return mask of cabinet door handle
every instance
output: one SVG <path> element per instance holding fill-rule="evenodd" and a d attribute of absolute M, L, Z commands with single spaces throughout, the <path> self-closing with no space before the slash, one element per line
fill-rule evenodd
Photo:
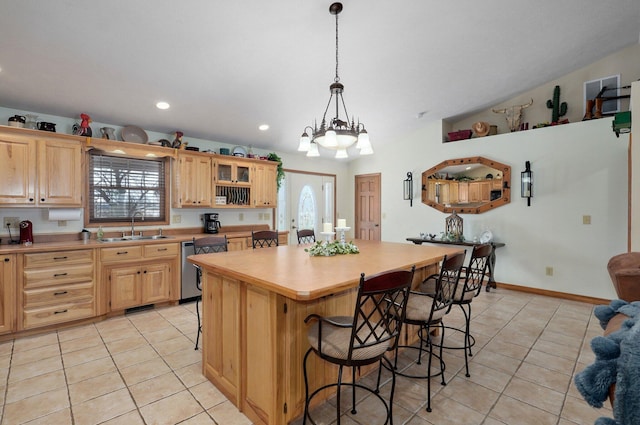
<path fill-rule="evenodd" d="M 5 258 L 4 260 L 5 262 L 9 262 L 10 260 L 10 258 Z"/>
<path fill-rule="evenodd" d="M 156 250 L 159 252 L 164 251 L 166 251 L 169 249 L 165 248 L 160 248 Z"/>
<path fill-rule="evenodd" d="M 45 202 L 45 198 L 41 198 L 40 200 L 41 202 Z"/>
<path fill-rule="evenodd" d="M 128 254 L 128 251 L 120 251 L 122 252 L 117 252 L 117 255 L 124 255 Z"/>
<path fill-rule="evenodd" d="M 54 278 L 55 277 L 67 276 L 69 274 L 65 272 L 66 273 L 62 273 L 54 274 Z"/>
<path fill-rule="evenodd" d="M 60 314 L 65 313 L 69 310 L 66 309 L 65 310 L 57 311 L 54 312 L 54 314 Z"/>
<path fill-rule="evenodd" d="M 54 296 L 63 295 L 68 293 L 68 291 L 61 291 L 57 292 L 54 292 L 53 296 L 54 294 Z"/>
<path fill-rule="evenodd" d="M 69 257 L 65 256 L 61 256 L 63 257 L 55 257 L 52 259 L 57 260 L 65 260 Z"/>

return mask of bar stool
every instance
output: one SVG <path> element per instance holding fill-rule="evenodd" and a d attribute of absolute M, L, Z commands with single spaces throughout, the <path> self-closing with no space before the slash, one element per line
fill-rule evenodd
<path fill-rule="evenodd" d="M 428 291 L 421 285 L 418 291 L 411 291 L 407 305 L 404 323 L 419 326 L 418 334 L 419 340 L 418 346 L 402 346 L 402 348 L 419 350 L 415 364 L 421 365 L 423 351 L 428 351 L 428 365 L 426 375 L 417 375 L 402 371 L 397 371 L 398 365 L 398 346 L 396 347 L 394 367 L 396 375 L 418 379 L 427 379 L 427 411 L 431 413 L 431 377 L 441 376 L 441 385 L 447 385 L 444 376 L 445 364 L 442 357 L 442 347 L 440 346 L 439 354 L 433 354 L 434 345 L 432 333 L 436 327 L 440 330 L 441 336 L 444 340 L 444 327 L 441 319 L 449 312 L 455 292 L 457 288 L 465 258 L 466 250 L 449 256 L 445 256 L 435 284 L 435 291 Z M 431 370 L 433 356 L 438 359 L 440 366 L 440 372 L 433 374 Z"/>
<path fill-rule="evenodd" d="M 315 321 L 308 331 L 308 339 L 310 346 L 304 357 L 303 366 L 305 385 L 305 403 L 303 425 L 308 419 L 315 424 L 309 413 L 310 402 L 317 394 L 328 388 L 336 387 L 336 424 L 340 424 L 341 387 L 346 384 L 352 388 L 352 414 L 356 415 L 356 388 L 361 388 L 370 392 L 378 398 L 385 407 L 387 415 L 385 423 L 393 424 L 392 408 L 395 385 L 395 373 L 390 361 L 385 357 L 385 353 L 396 349 L 415 268 L 410 271 L 395 271 L 387 272 L 365 278 L 364 272 L 360 277 L 357 299 L 353 316 L 338 316 L 326 318 L 316 314 L 311 314 L 305 319 L 305 323 Z M 309 385 L 307 361 L 312 352 L 325 361 L 339 366 L 337 382 L 324 385 L 309 394 Z M 373 389 L 355 382 L 357 367 L 376 363 L 380 362 L 376 387 Z M 388 405 L 378 392 L 383 361 L 392 373 L 392 380 L 390 396 Z M 342 384 L 342 373 L 345 366 L 352 368 L 352 383 Z"/>
<path fill-rule="evenodd" d="M 452 305 L 458 305 L 463 312 L 465 319 L 465 328 L 461 329 L 449 326 L 445 326 L 446 329 L 463 333 L 464 337 L 464 341 L 462 346 L 446 345 L 443 339 L 439 344 L 434 345 L 447 349 L 463 349 L 465 354 L 465 361 L 466 377 L 470 377 L 468 359 L 468 357 L 473 355 L 471 348 L 475 343 L 475 339 L 470 333 L 471 307 L 471 303 L 476 296 L 481 292 L 482 285 L 485 278 L 489 260 L 492 254 L 493 248 L 490 244 L 474 245 L 470 258 L 469 265 L 462 268 L 459 284 L 452 300 Z M 430 277 L 426 279 L 435 287 L 435 279 Z M 429 287 L 428 282 L 425 286 Z"/>
<path fill-rule="evenodd" d="M 254 249 L 259 248 L 265 248 L 275 246 L 279 246 L 278 233 L 277 231 L 272 231 L 266 230 L 264 231 L 252 231 L 252 246 Z"/>
<path fill-rule="evenodd" d="M 210 236 L 197 239 L 193 238 L 194 254 L 201 254 L 221 252 L 227 251 L 227 240 L 226 235 L 222 237 L 216 236 Z M 196 300 L 196 308 L 198 323 L 198 331 L 194 350 L 198 350 L 199 337 L 202 331 L 201 320 L 199 309 L 199 303 L 202 297 L 200 294 Z M 196 286 L 199 291 L 202 292 L 201 280 L 202 276 L 202 271 L 200 266 L 194 264 L 196 271 Z"/>
<path fill-rule="evenodd" d="M 299 244 L 306 244 L 313 243 L 316 241 L 315 234 L 313 229 L 303 229 L 301 230 L 297 230 L 298 245 Z"/>

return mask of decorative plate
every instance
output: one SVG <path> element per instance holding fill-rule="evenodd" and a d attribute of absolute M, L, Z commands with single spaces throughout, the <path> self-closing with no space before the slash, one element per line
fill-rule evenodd
<path fill-rule="evenodd" d="M 241 157 L 246 157 L 247 153 L 246 149 L 244 147 L 240 146 L 235 146 L 237 147 L 234 147 L 231 153 L 231 155 Z"/>
<path fill-rule="evenodd" d="M 126 126 L 121 129 L 121 134 L 123 141 L 127 142 L 138 143 L 148 143 L 148 136 L 146 132 L 142 128 L 135 126 Z"/>
<path fill-rule="evenodd" d="M 492 232 L 489 230 L 487 230 L 483 232 L 480 237 L 480 243 L 487 243 L 491 241 L 493 237 Z"/>

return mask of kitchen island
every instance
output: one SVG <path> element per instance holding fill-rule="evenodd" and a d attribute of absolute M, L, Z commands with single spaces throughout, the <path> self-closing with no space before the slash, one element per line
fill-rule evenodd
<path fill-rule="evenodd" d="M 189 261 L 203 267 L 203 374 L 256 424 L 284 425 L 302 414 L 304 405 L 304 382 L 302 374 L 302 359 L 308 347 L 304 318 L 313 313 L 324 315 L 353 315 L 360 274 L 370 275 L 396 269 L 409 269 L 412 265 L 416 266 L 414 285 L 437 270 L 437 265 L 444 255 L 459 252 L 460 248 L 426 246 L 386 242 L 355 240 L 361 253 L 326 257 L 310 257 L 302 245 L 189 256 Z M 312 389 L 336 378 L 336 368 L 314 358 L 310 364 Z"/>

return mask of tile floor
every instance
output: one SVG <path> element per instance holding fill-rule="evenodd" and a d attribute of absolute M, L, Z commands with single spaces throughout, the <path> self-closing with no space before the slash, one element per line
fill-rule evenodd
<path fill-rule="evenodd" d="M 201 351 L 193 351 L 196 324 L 195 303 L 146 311 L 46 334 L 0 343 L 0 388 L 1 424 L 188 424 L 232 425 L 251 422 L 201 375 Z M 584 402 L 572 382 L 572 375 L 593 361 L 594 357 L 589 346 L 590 339 L 603 333 L 592 313 L 593 305 L 500 289 L 482 293 L 473 302 L 472 331 L 477 341 L 471 361 L 471 378 L 464 377 L 464 361 L 460 349 L 445 352 L 447 386 L 441 386 L 438 380 L 432 381 L 432 413 L 425 412 L 426 382 L 398 377 L 394 408 L 394 424 L 421 425 L 471 424 L 500 425 L 556 424 L 560 425 L 591 424 L 600 416 L 612 417 L 610 408 L 593 409 Z M 351 415 L 346 402 L 341 424 L 372 425 L 379 423 L 379 407 L 371 396 L 358 401 L 359 414 Z M 313 411 L 318 424 L 332 424 L 335 408 L 331 400 Z M 462 324 L 462 315 L 456 307 L 447 318 L 448 325 Z M 387 381 L 382 390 L 383 394 L 390 386 Z"/>

